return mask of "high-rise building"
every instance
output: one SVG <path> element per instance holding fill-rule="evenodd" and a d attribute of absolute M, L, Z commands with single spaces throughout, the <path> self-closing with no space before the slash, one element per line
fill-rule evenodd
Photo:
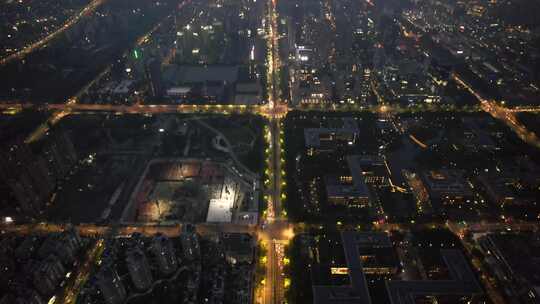
<path fill-rule="evenodd" d="M 0 299 L 0 304 L 10 304 L 14 302 L 14 296 L 10 294 L 4 294 Z"/>
<path fill-rule="evenodd" d="M 107 304 L 119 304 L 124 303 L 127 295 L 126 290 L 118 274 L 115 269 L 111 266 L 103 266 L 97 276 L 97 284 L 102 294 L 104 299 Z"/>
<path fill-rule="evenodd" d="M 38 255 L 42 258 L 46 258 L 50 255 L 55 255 L 59 257 L 65 265 L 74 261 L 78 248 L 66 241 L 64 235 L 50 235 L 43 243 L 40 247 L 38 251 Z"/>
<path fill-rule="evenodd" d="M 47 162 L 51 173 L 56 180 L 64 178 L 76 163 L 77 161 L 77 155 L 73 144 L 68 135 L 64 132 L 60 131 L 56 131 L 50 135 L 45 141 L 45 144 L 43 148 L 43 156 Z"/>
<path fill-rule="evenodd" d="M 47 296 L 52 294 L 58 286 L 60 282 L 65 275 L 66 271 L 59 259 L 55 255 L 51 255 L 42 261 L 38 268 L 34 273 L 33 281 L 34 285 L 39 292 L 43 295 Z"/>
<path fill-rule="evenodd" d="M 200 256 L 200 249 L 199 245 L 198 238 L 194 230 L 193 226 L 189 225 L 186 225 L 180 236 L 181 243 L 184 257 L 189 260 L 193 260 Z"/>
<path fill-rule="evenodd" d="M 151 85 L 151 92 L 153 97 L 160 97 L 164 94 L 164 89 L 161 69 L 161 65 L 160 61 L 156 58 L 152 58 L 147 62 L 146 69 L 146 75 Z"/>
<path fill-rule="evenodd" d="M 24 296 L 18 295 L 20 296 L 15 296 L 11 294 L 4 294 L 0 299 L 0 304 L 44 304 L 46 303 L 41 297 L 35 290 L 29 289 L 31 290 L 24 290 L 25 293 Z"/>
<path fill-rule="evenodd" d="M 383 69 L 387 61 L 385 50 L 381 47 L 379 47 L 375 49 L 373 57 L 373 68 L 375 72 L 380 73 Z"/>
<path fill-rule="evenodd" d="M 78 232 L 72 227 L 71 228 L 63 232 L 62 235 L 63 240 L 71 246 L 78 249 L 82 246 L 82 241 L 80 236 Z"/>
<path fill-rule="evenodd" d="M 0 151 L 0 181 L 5 185 L 8 190 L 8 195 L 13 198 L 17 203 L 15 208 L 25 214 L 33 216 L 40 212 L 53 191 L 57 180 L 64 178 L 77 162 L 77 157 L 74 146 L 66 133 L 60 131 L 50 134 L 43 142 L 42 148 L 38 153 L 33 153 L 28 145 L 20 140 L 10 145 Z"/>
<path fill-rule="evenodd" d="M 169 275 L 175 272 L 178 267 L 178 262 L 173 245 L 169 238 L 163 235 L 157 235 L 152 242 L 151 251 L 155 257 L 157 261 L 159 267 L 160 273 L 165 275 Z"/>
<path fill-rule="evenodd" d="M 50 173 L 44 159 L 38 156 L 34 156 L 27 145 L 21 141 L 12 145 L 0 152 L 0 180 L 7 185 L 11 192 L 11 195 L 17 200 L 17 209 L 28 215 L 37 215 L 54 189 L 54 184 L 51 179 Z"/>
<path fill-rule="evenodd" d="M 140 248 L 134 248 L 129 250 L 126 257 L 127 267 L 129 271 L 130 277 L 135 286 L 139 290 L 147 290 L 151 285 L 153 281 L 150 267 L 146 257 L 144 253 Z"/>
<path fill-rule="evenodd" d="M 35 290 L 31 289 L 29 290 L 25 290 L 27 293 L 24 294 L 24 296 L 20 295 L 19 296 L 15 301 L 16 304 L 44 304 L 46 303 L 42 298 Z M 9 302 L 12 303 L 14 302 Z"/>

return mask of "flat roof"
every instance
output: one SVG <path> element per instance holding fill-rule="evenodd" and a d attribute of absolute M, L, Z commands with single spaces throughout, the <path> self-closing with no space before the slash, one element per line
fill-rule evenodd
<path fill-rule="evenodd" d="M 231 209 L 232 209 L 234 201 L 227 199 L 210 199 L 209 207 L 206 222 L 218 222 L 222 223 L 227 222 L 231 222 L 232 217 L 232 213 Z"/>
<path fill-rule="evenodd" d="M 341 124 L 339 127 L 329 128 L 305 128 L 304 133 L 305 143 L 306 147 L 318 147 L 321 145 L 320 138 L 321 134 L 358 134 L 359 130 L 358 125 L 355 119 L 351 117 L 345 117 L 341 119 Z"/>
<path fill-rule="evenodd" d="M 360 257 L 359 249 L 364 248 L 387 248 L 392 247 L 391 241 L 386 233 L 382 232 L 369 232 L 341 231 L 342 244 L 344 250 L 351 286 L 323 286 L 317 285 L 313 286 L 314 303 L 319 304 L 331 303 L 336 304 L 344 303 L 367 304 L 371 304 L 371 299 L 367 285 L 362 263 Z"/>
<path fill-rule="evenodd" d="M 136 81 L 130 80 L 123 80 L 113 89 L 113 93 L 118 94 L 125 94 L 129 93 L 131 87 L 134 83 Z"/>
<path fill-rule="evenodd" d="M 368 161 L 368 159 L 358 155 L 347 156 L 347 162 L 352 179 L 352 185 L 346 185 L 340 184 L 336 176 L 331 175 L 325 176 L 325 185 L 328 196 L 333 197 L 365 197 L 370 198 L 370 192 L 366 183 L 365 182 L 361 166 L 363 163 Z"/>
<path fill-rule="evenodd" d="M 179 86 L 181 87 L 172 87 L 166 90 L 167 94 L 185 94 L 190 92 L 192 88 L 183 86 L 185 87 Z"/>
<path fill-rule="evenodd" d="M 234 98 L 235 102 L 235 104 L 246 105 L 250 105 L 259 104 L 262 100 L 260 96 L 256 94 L 252 94 L 242 93 L 240 94 L 236 94 Z"/>
<path fill-rule="evenodd" d="M 247 82 L 237 83 L 236 86 L 236 93 L 244 93 L 259 94 L 259 93 L 261 89 L 260 85 L 256 82 L 254 81 L 252 82 Z"/>
<path fill-rule="evenodd" d="M 237 81 L 240 67 L 236 66 L 217 65 L 201 66 L 196 65 L 192 66 L 188 65 L 169 65 L 164 68 L 163 74 L 163 78 L 167 81 L 178 84 L 187 83 L 226 82 L 232 83 Z"/>
<path fill-rule="evenodd" d="M 342 231 L 341 235 L 351 286 L 337 286 L 313 285 L 314 303 L 319 304 L 371 304 L 371 300 L 360 254 L 360 249 L 385 248 L 393 248 L 391 241 L 387 234 L 383 232 L 368 232 Z M 452 280 L 420 281 L 386 281 L 386 286 L 389 297 L 392 304 L 414 304 L 416 296 L 459 295 L 471 295 L 483 293 L 481 288 L 461 251 L 456 249 L 441 249 L 441 254 L 450 272 Z"/>
<path fill-rule="evenodd" d="M 226 251 L 228 252 L 232 252 L 240 254 L 249 254 L 253 251 L 254 243 L 253 238 L 250 234 L 246 233 L 221 233 L 221 240 Z"/>
<path fill-rule="evenodd" d="M 340 184 L 338 178 L 333 175 L 326 175 L 325 178 L 325 185 L 327 196 L 332 197 L 364 197 L 369 198 L 370 194 L 369 190 L 366 184 L 362 178 L 358 179 L 353 178 L 353 184 L 347 185 Z"/>
<path fill-rule="evenodd" d="M 473 194 L 472 190 L 470 186 L 465 179 L 463 170 L 449 169 L 443 169 L 439 170 L 431 170 L 422 172 L 423 179 L 430 193 L 435 194 L 448 194 L 469 195 Z"/>
<path fill-rule="evenodd" d="M 454 249 L 441 249 L 441 254 L 449 270 L 452 280 L 420 281 L 387 281 L 386 285 L 390 300 L 392 304 L 414 304 L 417 296 L 457 295 L 469 295 L 482 293 L 482 290 L 461 251 Z"/>

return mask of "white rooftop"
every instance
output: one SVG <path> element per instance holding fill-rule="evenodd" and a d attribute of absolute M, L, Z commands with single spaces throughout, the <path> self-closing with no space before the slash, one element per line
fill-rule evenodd
<path fill-rule="evenodd" d="M 232 214 L 231 210 L 235 201 L 231 199 L 211 199 L 209 204 L 209 208 L 207 216 L 207 222 L 218 222 L 220 223 L 231 222 Z"/>

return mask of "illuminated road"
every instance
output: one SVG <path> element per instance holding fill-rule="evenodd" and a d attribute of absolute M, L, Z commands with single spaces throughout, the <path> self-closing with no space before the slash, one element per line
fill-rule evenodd
<path fill-rule="evenodd" d="M 51 111 L 64 111 L 64 116 L 71 114 L 108 114 L 112 113 L 117 114 L 160 114 L 183 113 L 207 113 L 220 114 L 243 113 L 251 113 L 264 116 L 270 118 L 283 118 L 292 108 L 284 104 L 264 105 L 213 104 L 185 104 L 177 105 L 155 104 L 144 104 L 144 100 L 140 103 L 132 105 L 121 105 L 105 104 L 98 102 L 87 104 L 78 103 L 79 97 L 74 96 L 66 103 L 49 103 L 45 104 L 23 103 L 5 101 L 0 103 L 0 111 L 9 114 L 16 114 L 22 110 Z M 402 107 L 398 105 L 392 105 L 386 104 L 383 106 L 378 105 L 370 106 L 360 106 L 354 107 L 350 106 L 324 105 L 299 105 L 293 110 L 304 111 L 347 112 L 371 112 L 379 115 L 383 111 L 395 113 L 427 112 L 462 111 L 466 109 L 456 108 L 449 105 L 442 105 L 432 104 L 428 106 L 416 107 Z M 512 114 L 523 113 L 527 112 L 534 113 L 540 113 L 540 107 L 529 107 L 505 108 L 501 106 L 496 106 L 501 112 Z M 479 106 L 468 109 L 473 112 L 483 111 L 482 107 Z M 99 79 L 104 76 L 100 74 L 95 80 Z M 110 70 L 106 69 L 102 74 L 105 74 Z M 81 92 L 87 89 L 87 85 Z"/>
<path fill-rule="evenodd" d="M 267 264 L 264 288 L 263 303 L 283 303 L 284 289 L 286 282 L 282 272 L 285 261 L 284 246 L 294 237 L 294 230 L 301 232 L 310 228 L 317 228 L 318 225 L 308 225 L 300 223 L 293 225 L 283 221 L 275 221 L 262 227 L 228 224 L 197 224 L 196 229 L 199 234 L 207 236 L 216 235 L 223 232 L 258 234 L 259 240 L 267 249 Z M 161 233 L 170 237 L 178 237 L 182 230 L 182 224 L 170 225 L 163 225 L 133 224 L 114 226 L 106 225 L 82 224 L 74 227 L 82 236 L 91 237 L 100 237 L 99 241 L 89 250 L 86 258 L 82 265 L 68 281 L 62 297 L 64 301 L 55 301 L 55 303 L 75 303 L 77 295 L 87 279 L 90 270 L 95 265 L 104 249 L 104 239 L 111 237 L 125 237 L 135 233 L 140 233 L 147 236 L 152 236 L 157 233 Z M 394 230 L 404 232 L 409 231 L 413 226 L 417 228 L 421 227 L 429 229 L 446 228 L 454 233 L 467 244 L 464 237 L 467 232 L 475 232 L 482 233 L 500 231 L 540 231 L 540 223 L 526 222 L 448 222 L 446 223 L 399 224 L 388 223 L 376 224 L 374 229 L 378 231 L 389 231 Z M 54 224 L 41 223 L 37 224 L 7 225 L 0 226 L 2 233 L 14 233 L 22 236 L 32 234 L 43 234 L 63 231 L 70 228 L 71 224 Z M 497 299 L 498 292 L 492 289 L 487 277 L 482 279 L 491 297 Z"/>
<path fill-rule="evenodd" d="M 286 220 L 282 211 L 282 201 L 283 195 L 281 189 L 283 178 L 281 148 L 281 123 L 279 118 L 271 118 L 269 128 L 269 147 L 270 151 L 269 156 L 269 176 L 270 182 L 267 186 L 268 204 L 266 222 L 261 228 L 259 235 L 260 239 L 267 250 L 268 256 L 266 266 L 266 273 L 263 303 L 282 303 L 284 295 L 283 265 L 284 253 L 284 246 L 293 235 L 292 230 Z"/>
<path fill-rule="evenodd" d="M 223 114 L 240 112 L 263 113 L 263 106 L 255 105 L 193 105 L 188 104 L 176 105 L 146 105 L 142 104 L 130 105 L 93 104 L 83 104 L 77 103 L 78 98 L 72 98 L 71 101 L 65 104 L 48 104 L 41 106 L 29 103 L 21 104 L 0 104 L 0 109 L 14 109 L 18 110 L 29 109 L 35 109 L 51 111 L 64 111 L 73 113 L 78 112 L 101 112 L 125 114 L 154 114 L 177 113 L 202 113 L 206 112 L 213 113 L 223 113 Z"/>
<path fill-rule="evenodd" d="M 281 203 L 284 196 L 281 191 L 284 172 L 282 168 L 282 140 L 281 119 L 289 111 L 288 107 L 280 102 L 279 80 L 281 63 L 279 58 L 277 13 L 275 0 L 269 0 L 266 16 L 267 48 L 268 104 L 264 106 L 224 105 L 149 105 L 139 104 L 131 106 L 99 104 L 80 104 L 79 99 L 87 90 L 109 72 L 111 66 L 107 67 L 104 71 L 64 104 L 46 104 L 39 109 L 54 111 L 48 121 L 40 126 L 27 138 L 26 142 L 31 142 L 37 140 L 47 133 L 50 127 L 66 116 L 74 113 L 83 112 L 93 113 L 138 114 L 191 113 L 215 113 L 224 114 L 248 112 L 265 116 L 269 119 L 269 135 L 270 157 L 269 168 L 271 181 L 266 191 L 269 197 L 269 205 L 266 222 L 259 231 L 259 235 L 271 245 L 269 249 L 270 257 L 267 269 L 266 287 L 264 293 L 264 303 L 282 303 L 284 295 L 283 273 L 284 243 L 292 237 L 292 231 L 283 215 Z M 144 226 L 132 225 L 118 228 L 118 235 L 129 235 L 136 232 L 151 235 L 159 232 L 169 236 L 176 236 L 181 232 L 178 226 L 169 227 L 161 226 Z M 224 232 L 247 232 L 256 233 L 258 228 L 242 226 L 224 225 L 215 226 L 207 225 L 197 225 L 197 231 L 202 234 Z M 21 233 L 51 232 L 64 230 L 64 225 L 45 225 L 11 226 L 3 229 Z M 82 225 L 77 227 L 81 235 L 102 235 L 107 234 L 110 228 L 106 226 L 90 225 Z M 3 103 L 0 108 L 11 110 L 34 109 L 35 105 L 22 103 L 17 104 Z M 160 27 L 158 23 L 152 30 L 137 41 L 138 45 L 146 42 L 153 31 Z"/>
<path fill-rule="evenodd" d="M 182 228 L 182 224 L 167 225 L 151 224 L 142 224 L 134 223 L 132 224 L 118 225 L 113 228 L 112 225 L 87 224 L 71 225 L 68 223 L 60 223 L 56 224 L 50 223 L 38 223 L 34 224 L 6 225 L 0 227 L 2 233 L 12 233 L 23 236 L 36 234 L 39 235 L 62 232 L 72 227 L 76 229 L 81 236 L 86 237 L 106 236 L 112 234 L 116 236 L 128 236 L 137 233 L 148 236 L 152 236 L 158 233 L 164 234 L 169 237 L 177 237 L 181 234 Z M 210 224 L 202 223 L 194 225 L 198 234 L 205 235 L 216 235 L 223 232 L 228 233 L 246 233 L 253 234 L 257 232 L 258 228 L 254 226 L 231 224 Z"/>
<path fill-rule="evenodd" d="M 0 66 L 4 65 L 13 61 L 20 60 L 29 54 L 42 47 L 54 39 L 74 25 L 79 22 L 81 18 L 91 15 L 99 6 L 103 4 L 107 0 L 93 0 L 75 15 L 70 18 L 64 25 L 45 37 L 40 40 L 33 43 L 12 54 L 0 59 Z"/>
<path fill-rule="evenodd" d="M 522 124 L 517 120 L 515 113 L 522 112 L 539 112 L 540 108 L 536 106 L 530 106 L 520 107 L 513 109 L 509 109 L 498 105 L 496 101 L 484 98 L 476 89 L 472 87 L 458 75 L 456 73 L 452 73 L 452 78 L 459 84 L 468 90 L 471 94 L 475 96 L 480 103 L 482 110 L 489 114 L 494 118 L 500 120 L 513 130 L 519 138 L 531 145 L 540 148 L 540 140 L 537 135 L 530 131 Z M 428 34 L 425 28 L 417 24 L 412 18 L 408 17 L 407 20 L 415 27 L 421 30 L 424 34 Z"/>
<path fill-rule="evenodd" d="M 26 143 L 33 142 L 41 138 L 49 131 L 50 127 L 54 125 L 64 117 L 72 113 L 73 107 L 77 105 L 81 97 L 94 85 L 109 73 L 114 64 L 114 62 L 110 64 L 100 73 L 82 88 L 73 96 L 69 98 L 65 104 L 59 104 L 59 107 L 57 111 L 53 112 L 46 122 L 37 127 L 25 140 Z M 147 42 L 153 33 L 160 28 L 164 21 L 158 23 L 151 29 L 143 35 L 138 38 L 135 44 L 135 47 L 140 46 Z M 180 6 L 181 9 L 185 4 L 190 3 L 190 0 L 185 0 Z M 130 51 L 129 49 L 125 51 L 123 57 Z M 106 1 L 104 0 L 95 0 L 98 1 Z M 166 19 L 170 18 L 170 14 Z"/>
<path fill-rule="evenodd" d="M 82 288 L 88 279 L 90 272 L 94 266 L 98 264 L 102 254 L 105 248 L 105 243 L 104 239 L 98 239 L 92 247 L 88 252 L 82 265 L 77 268 L 75 277 L 71 277 L 69 281 L 64 288 L 63 297 L 59 297 L 54 303 L 70 304 L 74 304 L 77 302 L 77 298 Z"/>
<path fill-rule="evenodd" d="M 540 113 L 540 107 L 538 106 L 517 106 L 519 107 L 512 108 L 508 108 L 507 111 L 511 112 L 522 113 L 526 112 L 535 113 Z"/>
<path fill-rule="evenodd" d="M 480 94 L 457 75 L 453 74 L 452 76 L 455 81 L 468 90 L 471 94 L 475 96 L 480 103 L 482 109 L 493 117 L 503 122 L 521 139 L 525 142 L 540 149 L 540 140 L 534 132 L 530 131 L 517 119 L 516 114 L 521 110 L 517 109 L 511 110 L 497 104 L 494 100 L 490 100 L 483 98 Z M 520 111 L 527 112 L 532 112 L 532 108 L 525 108 Z"/>
<path fill-rule="evenodd" d="M 162 225 L 154 223 L 130 223 L 116 226 L 95 224 L 85 224 L 73 225 L 69 223 L 37 223 L 35 224 L 0 224 L 1 233 L 11 233 L 22 236 L 35 234 L 40 235 L 65 231 L 74 228 L 82 237 L 105 237 L 112 234 L 116 236 L 129 236 L 135 233 L 150 236 L 160 233 L 170 237 L 180 236 L 183 225 L 179 223 Z M 472 232 L 479 233 L 491 231 L 540 231 L 540 223 L 519 221 L 507 222 L 502 221 L 490 222 L 486 221 L 474 222 L 456 222 L 449 221 L 445 223 L 435 222 L 408 224 L 392 223 L 374 224 L 374 229 L 380 231 L 408 231 L 411 227 L 428 229 L 447 228 L 460 237 L 464 237 L 466 232 Z M 252 234 L 259 233 L 260 239 L 267 239 L 288 240 L 292 237 L 293 229 L 300 232 L 319 227 L 319 225 L 313 225 L 302 223 L 291 224 L 284 221 L 275 221 L 274 225 L 266 225 L 263 229 L 255 226 L 232 224 L 211 224 L 203 223 L 195 224 L 196 232 L 202 235 L 215 235 L 222 232 L 235 233 L 247 233 Z"/>
<path fill-rule="evenodd" d="M 203 235 L 213 235 L 225 232 L 231 232 L 257 234 L 260 241 L 267 248 L 266 270 L 262 300 L 263 304 L 280 304 L 284 302 L 286 279 L 283 274 L 284 258 L 284 247 L 293 236 L 293 225 L 288 223 L 282 204 L 286 197 L 282 190 L 285 180 L 282 142 L 283 138 L 282 119 L 290 109 L 286 104 L 280 101 L 279 79 L 281 66 L 278 45 L 278 18 L 276 8 L 276 0 L 268 0 L 267 11 L 265 15 L 267 47 L 266 61 L 267 71 L 268 105 L 263 105 L 152 105 L 141 103 L 135 105 L 83 104 L 79 103 L 80 97 L 92 86 L 109 73 L 112 64 L 64 104 L 48 104 L 39 106 L 29 103 L 0 103 L 0 109 L 9 110 L 35 109 L 53 111 L 50 119 L 27 138 L 27 142 L 35 141 L 43 136 L 49 130 L 49 126 L 55 124 L 67 115 L 78 113 L 148 114 L 195 113 L 213 113 L 217 114 L 250 113 L 265 116 L 269 122 L 266 137 L 269 150 L 267 157 L 268 182 L 265 189 L 268 206 L 265 222 L 259 227 L 229 224 L 212 225 L 208 224 L 196 224 L 197 232 Z M 515 119 L 518 112 L 536 112 L 540 110 L 534 107 L 507 109 L 483 98 L 454 74 L 454 79 L 470 91 L 480 102 L 481 106 L 476 110 L 482 110 L 503 121 L 513 129 L 523 140 L 540 148 L 540 140 Z M 423 224 L 427 227 L 449 227 L 462 236 L 465 230 L 472 231 L 515 230 L 538 230 L 540 224 L 512 223 L 472 223 L 458 227 L 454 224 L 434 224 Z M 149 236 L 159 233 L 172 237 L 180 236 L 182 225 L 147 225 L 127 224 L 115 228 L 114 236 L 127 236 L 137 233 Z M 88 269 L 99 257 L 102 245 L 97 244 L 90 252 L 87 260 L 65 292 L 63 303 L 74 303 L 79 290 L 88 276 Z M 1 227 L 3 232 L 12 232 L 24 235 L 62 231 L 69 226 L 62 224 L 30 224 L 28 225 L 10 225 Z M 416 110 L 385 105 L 366 108 L 335 107 L 322 107 L 298 108 L 302 110 L 343 111 L 372 111 L 378 113 L 389 111 L 397 113 Z M 111 233 L 111 226 L 86 224 L 75 227 L 82 236 L 105 236 Z M 377 230 L 407 230 L 411 226 L 398 224 L 375 225 Z M 138 39 L 137 46 L 147 42 L 150 36 L 161 24 L 155 26 L 151 31 Z M 438 105 L 432 105 L 417 110 L 423 111 L 454 110 L 451 108 L 442 108 Z M 296 224 L 294 228 L 301 232 L 305 225 Z M 101 2 L 106 0 L 97 0 L 93 2 Z M 332 16 L 329 21 L 335 21 Z"/>
<path fill-rule="evenodd" d="M 279 81 L 281 65 L 279 55 L 278 19 L 276 7 L 276 0 L 268 0 L 266 16 L 267 60 L 266 58 L 267 76 L 268 106 L 261 109 L 261 113 L 269 118 L 268 134 L 266 136 L 268 143 L 269 152 L 267 166 L 269 181 L 266 189 L 268 206 L 265 223 L 263 224 L 259 233 L 259 238 L 267 250 L 267 257 L 265 281 L 262 303 L 267 304 L 279 304 L 284 303 L 285 287 L 285 281 L 283 268 L 284 264 L 284 246 L 293 236 L 293 230 L 287 222 L 285 214 L 282 209 L 282 199 L 286 198 L 282 192 L 283 178 L 285 173 L 282 167 L 283 163 L 282 148 L 282 137 L 281 118 L 285 116 L 289 109 L 287 105 L 281 102 L 280 81 Z"/>

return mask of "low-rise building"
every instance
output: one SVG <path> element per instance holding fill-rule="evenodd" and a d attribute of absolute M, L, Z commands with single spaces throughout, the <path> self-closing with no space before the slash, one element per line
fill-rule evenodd
<path fill-rule="evenodd" d="M 151 269 L 147 259 L 144 253 L 140 248 L 134 248 L 128 251 L 126 260 L 129 273 L 131 280 L 135 286 L 139 290 L 147 290 L 151 285 L 153 281 Z"/>
<path fill-rule="evenodd" d="M 540 272 L 540 238 L 537 234 L 488 234 L 479 238 L 478 241 L 486 257 L 486 261 L 497 279 L 503 287 L 502 290 L 509 298 L 515 299 L 521 303 L 537 303 L 540 296 L 540 279 L 537 274 Z"/>
<path fill-rule="evenodd" d="M 430 198 L 432 202 L 435 200 L 440 202 L 444 205 L 458 205 L 469 201 L 473 195 L 472 187 L 464 176 L 464 170 L 448 169 L 442 169 L 440 170 L 433 170 L 422 172 L 422 180 L 428 190 Z"/>
<path fill-rule="evenodd" d="M 377 186 L 389 186 L 390 182 L 390 178 L 389 178 L 391 174 L 384 158 L 380 156 L 374 155 L 352 155 L 347 157 L 347 162 L 349 166 L 350 170 L 352 174 L 359 174 L 364 180 L 366 184 Z"/>
<path fill-rule="evenodd" d="M 244 263 L 252 263 L 254 256 L 254 241 L 252 236 L 248 234 L 238 233 L 223 233 L 220 239 L 224 247 L 226 258 L 231 264 Z"/>
<path fill-rule="evenodd" d="M 344 205 L 350 207 L 354 207 L 361 208 L 369 206 L 371 198 L 370 192 L 366 184 L 362 178 L 355 178 L 351 176 L 345 176 L 327 175 L 324 179 L 327 199 L 330 204 L 337 205 Z"/>
<path fill-rule="evenodd" d="M 340 267 L 334 267 L 330 269 L 331 273 L 335 275 L 349 275 L 350 286 L 339 286 L 313 285 L 313 303 L 317 304 L 338 303 L 372 303 L 371 297 L 368 289 L 368 285 L 366 275 L 386 275 L 395 274 L 398 269 L 399 261 L 387 233 L 345 231 L 341 233 L 342 242 L 345 255 L 346 266 Z"/>
<path fill-rule="evenodd" d="M 308 128 L 304 129 L 304 137 L 308 156 L 322 153 L 335 151 L 336 147 L 343 146 L 352 145 L 356 142 L 359 132 L 358 124 L 353 118 L 347 117 L 349 118 L 342 118 L 337 125 L 324 128 Z"/>

